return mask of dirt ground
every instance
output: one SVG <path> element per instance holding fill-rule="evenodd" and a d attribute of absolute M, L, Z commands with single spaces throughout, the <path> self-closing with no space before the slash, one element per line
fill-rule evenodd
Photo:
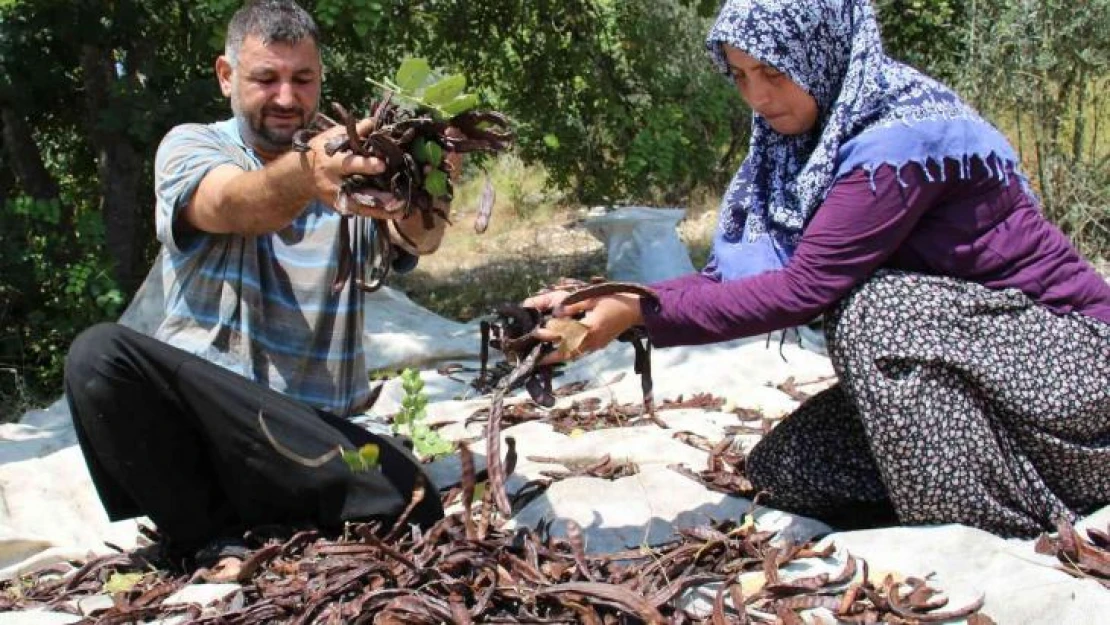
<path fill-rule="evenodd" d="M 472 229 L 472 214 L 456 214 L 442 246 L 435 254 L 422 259 L 417 270 L 408 275 L 391 278 L 391 285 L 403 290 L 415 301 L 441 315 L 464 321 L 486 313 L 502 302 L 518 301 L 565 276 L 583 278 L 605 274 L 606 254 L 603 244 L 580 225 L 586 209 L 564 209 L 530 219 L 514 219 L 512 215 L 494 215 L 494 225 L 484 234 L 475 234 Z M 700 211 L 687 216 L 679 225 L 679 236 L 686 243 L 696 267 L 704 263 L 715 222 L 713 211 Z"/>

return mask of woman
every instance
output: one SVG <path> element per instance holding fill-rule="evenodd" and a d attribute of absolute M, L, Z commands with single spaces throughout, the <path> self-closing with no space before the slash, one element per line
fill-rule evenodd
<path fill-rule="evenodd" d="M 755 487 L 771 492 L 769 505 L 851 527 L 886 519 L 908 524 L 963 523 L 1007 536 L 1030 536 L 1110 502 L 1110 287 L 1040 213 L 1008 141 L 946 87 L 884 55 L 874 13 L 867 0 L 737 0 L 726 2 L 707 38 L 711 58 L 733 80 L 754 114 L 750 152 L 725 195 L 710 262 L 703 273 L 653 285 L 660 296 L 657 304 L 626 294 L 598 298 L 568 308 L 563 314 L 587 312 L 585 350 L 598 349 L 632 325 L 644 325 L 656 346 L 704 344 L 785 329 L 825 314 L 830 356 L 840 382 L 810 399 L 752 450 L 746 468 Z M 524 302 L 543 310 L 556 306 L 565 294 L 549 293 Z"/>

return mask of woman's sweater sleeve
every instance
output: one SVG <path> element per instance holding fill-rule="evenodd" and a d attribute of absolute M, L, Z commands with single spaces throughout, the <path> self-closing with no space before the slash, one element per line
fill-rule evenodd
<path fill-rule="evenodd" d="M 643 302 L 642 311 L 649 336 L 657 347 L 703 344 L 766 333 L 808 322 L 847 294 L 882 265 L 910 233 L 922 214 L 939 200 L 947 184 L 927 181 L 920 167 L 912 164 L 897 172 L 891 166 L 882 166 L 872 175 L 857 169 L 836 182 L 808 225 L 787 267 L 733 281 L 717 282 L 703 276 L 691 276 L 660 285 L 658 305 Z"/>

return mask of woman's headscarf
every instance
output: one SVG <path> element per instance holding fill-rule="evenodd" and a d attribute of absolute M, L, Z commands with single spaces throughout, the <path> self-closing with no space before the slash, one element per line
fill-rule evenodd
<path fill-rule="evenodd" d="M 922 167 L 928 180 L 944 175 L 943 161 L 950 158 L 962 163 L 961 175 L 968 176 L 972 166 L 986 167 L 1001 179 L 1017 168 L 1017 158 L 1007 139 L 947 87 L 885 55 L 873 10 L 869 0 L 730 0 L 725 2 L 706 40 L 710 56 L 723 73 L 730 74 L 722 45 L 727 44 L 780 71 L 816 99 L 819 111 L 816 129 L 800 136 L 779 135 L 759 114 L 754 115 L 749 153 L 723 197 L 719 225 L 706 273 L 721 279 L 733 279 L 785 266 L 795 249 L 805 225 L 837 178 L 859 167 L 871 173 L 884 164 L 899 170 L 911 162 Z"/>

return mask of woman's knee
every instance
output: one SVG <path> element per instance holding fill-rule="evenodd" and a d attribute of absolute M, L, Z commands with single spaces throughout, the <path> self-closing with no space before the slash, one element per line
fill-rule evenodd
<path fill-rule="evenodd" d="M 913 275 L 899 272 L 880 272 L 859 286 L 841 301 L 829 317 L 827 329 L 828 352 L 836 363 L 850 363 L 858 361 L 861 355 L 866 360 L 879 353 L 884 353 L 901 341 L 899 337 L 912 332 L 916 321 L 913 304 L 917 287 Z"/>
<path fill-rule="evenodd" d="M 745 461 L 745 472 L 749 480 L 757 491 L 777 492 L 788 489 L 795 480 L 795 475 L 799 468 L 804 465 L 804 459 L 797 455 L 801 450 L 796 447 L 796 440 L 790 436 L 778 435 L 772 430 L 751 449 Z"/>

